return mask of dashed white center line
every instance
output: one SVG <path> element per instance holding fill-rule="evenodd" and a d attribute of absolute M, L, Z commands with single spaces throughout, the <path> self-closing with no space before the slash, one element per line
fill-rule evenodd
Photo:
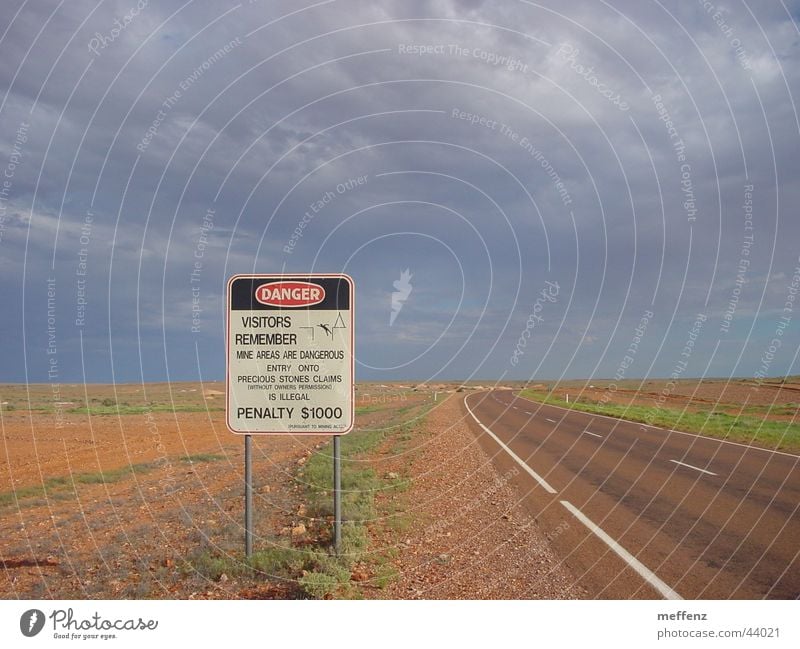
<path fill-rule="evenodd" d="M 552 423 L 556 423 L 556 421 L 552 419 L 548 418 L 546 418 L 547 421 Z"/>
<path fill-rule="evenodd" d="M 707 470 L 688 464 L 672 459 L 671 458 L 670 462 L 689 468 L 708 475 L 716 476 L 717 474 Z"/>
<path fill-rule="evenodd" d="M 587 430 L 584 431 L 584 433 L 590 435 L 600 438 L 604 437 L 603 436 L 592 432 Z"/>

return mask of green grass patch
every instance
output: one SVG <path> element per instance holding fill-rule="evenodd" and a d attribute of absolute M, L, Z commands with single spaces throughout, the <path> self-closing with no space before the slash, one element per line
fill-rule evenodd
<path fill-rule="evenodd" d="M 771 448 L 794 450 L 800 449 L 800 424 L 764 419 L 745 414 L 740 416 L 715 410 L 690 411 L 654 406 L 633 405 L 629 406 L 607 403 L 567 403 L 563 400 L 548 393 L 529 390 L 522 390 L 519 395 L 538 402 L 555 405 L 578 411 L 609 416 L 664 428 L 696 433 L 711 437 L 746 443 L 755 442 Z"/>
<path fill-rule="evenodd" d="M 191 555 L 181 566 L 181 572 L 185 575 L 196 573 L 210 580 L 217 581 L 224 575 L 230 578 L 247 576 L 255 578 L 272 577 L 291 579 L 298 579 L 304 571 L 314 570 L 318 564 L 319 559 L 317 551 L 277 544 L 253 553 L 249 561 L 237 553 L 226 553 L 216 550 L 202 550 Z"/>
<path fill-rule="evenodd" d="M 131 475 L 145 473 L 154 469 L 157 465 L 150 463 L 141 463 L 102 472 L 77 474 L 73 476 L 76 483 L 83 484 L 100 484 L 117 482 Z"/>
<path fill-rule="evenodd" d="M 180 565 L 180 572 L 185 575 L 196 573 L 210 580 L 217 581 L 224 575 L 234 577 L 240 576 L 248 572 L 249 566 L 239 557 L 206 550 L 207 551 L 198 552 L 191 556 Z"/>
<path fill-rule="evenodd" d="M 743 408 L 743 412 L 750 414 L 775 415 L 796 415 L 800 409 L 800 404 L 794 403 L 785 403 L 787 404 L 765 405 L 748 405 Z M 718 404 L 718 408 L 725 408 L 726 410 L 736 412 L 741 407 L 736 404 Z"/>
<path fill-rule="evenodd" d="M 386 588 L 391 582 L 398 578 L 399 574 L 398 570 L 391 564 L 380 565 L 375 571 L 375 574 L 371 581 L 375 585 L 379 588 L 382 589 Z"/>
<path fill-rule="evenodd" d="M 408 488 L 408 481 L 399 477 L 390 480 L 379 477 L 363 458 L 365 454 L 376 449 L 389 438 L 400 435 L 411 438 L 411 428 L 407 425 L 393 429 L 352 432 L 341 439 L 342 458 L 343 518 L 341 551 L 337 557 L 327 536 L 316 545 L 293 547 L 286 540 L 255 552 L 249 562 L 240 554 L 204 549 L 188 557 L 181 567 L 183 575 L 197 574 L 216 582 L 224 575 L 230 578 L 240 577 L 255 579 L 269 577 L 293 580 L 308 598 L 361 598 L 361 590 L 350 580 L 355 564 L 369 564 L 373 569 L 372 583 L 384 589 L 398 574 L 389 563 L 391 557 L 378 554 L 368 555 L 369 537 L 368 524 L 377 517 L 375 494 L 382 490 L 402 491 Z M 298 469 L 306 492 L 308 514 L 315 518 L 331 517 L 333 513 L 332 485 L 333 481 L 332 444 L 328 444 Z"/>
<path fill-rule="evenodd" d="M 399 533 L 407 531 L 411 527 L 413 520 L 410 515 L 403 513 L 398 513 L 388 517 L 386 523 L 387 527 L 392 530 Z"/>
<path fill-rule="evenodd" d="M 368 404 L 370 405 L 355 406 L 355 413 L 357 416 L 379 411 L 383 409 L 383 406 L 380 404 Z"/>
<path fill-rule="evenodd" d="M 335 576 L 326 572 L 312 571 L 302 577 L 299 582 L 303 589 L 312 597 L 318 599 L 323 599 L 337 591 L 341 582 L 339 582 Z"/>
<path fill-rule="evenodd" d="M 25 487 L 10 491 L 0 493 L 0 506 L 19 505 L 30 504 L 31 499 L 62 499 L 75 496 L 73 484 L 103 484 L 114 483 L 134 474 L 145 473 L 157 467 L 155 463 L 141 463 L 102 472 L 77 473 L 70 476 L 61 476 L 46 479 L 43 484 Z"/>
<path fill-rule="evenodd" d="M 309 596 L 317 598 L 339 597 L 348 598 L 361 597 L 361 592 L 350 581 L 350 572 L 356 563 L 365 562 L 374 566 L 381 557 L 368 555 L 369 539 L 368 525 L 377 518 L 375 497 L 378 492 L 389 490 L 405 491 L 408 487 L 408 481 L 402 477 L 382 478 L 364 460 L 364 456 L 388 441 L 396 445 L 397 438 L 411 439 L 411 425 L 405 424 L 398 427 L 380 430 L 363 430 L 351 433 L 341 439 L 342 463 L 342 505 L 343 519 L 341 551 L 338 556 L 318 555 L 314 568 L 300 579 L 300 585 Z M 316 517 L 329 517 L 333 515 L 332 488 L 333 480 L 332 443 L 309 458 L 302 470 L 307 493 L 309 512 Z M 394 576 L 394 572 L 381 564 L 375 578 L 385 587 Z"/>
<path fill-rule="evenodd" d="M 313 566 L 316 554 L 303 549 L 280 545 L 254 552 L 250 564 L 254 570 L 268 576 L 292 577 Z"/>
<path fill-rule="evenodd" d="M 438 403 L 429 401 L 418 404 L 410 404 L 399 408 L 395 410 L 395 415 L 399 417 L 409 414 L 413 415 L 412 419 L 415 418 L 422 418 L 433 408 L 438 405 Z"/>
<path fill-rule="evenodd" d="M 356 468 L 342 456 L 342 504 L 343 520 L 361 522 L 374 518 L 375 514 L 374 503 L 374 493 L 382 485 L 372 468 Z M 324 517 L 333 515 L 332 489 L 333 481 L 332 459 L 325 455 L 319 454 L 312 457 L 306 465 L 304 477 L 308 491 L 309 511 L 314 517 Z"/>
<path fill-rule="evenodd" d="M 308 597 L 322 599 L 330 596 L 335 592 L 349 589 L 350 571 L 346 563 L 324 550 L 317 548 L 294 548 L 287 545 L 277 544 L 271 547 L 254 552 L 250 560 L 236 553 L 224 553 L 220 551 L 205 550 L 195 553 L 182 563 L 179 570 L 186 576 L 196 574 L 213 581 L 219 581 L 224 575 L 228 578 L 248 578 L 262 580 L 266 577 L 294 580 Z"/>
<path fill-rule="evenodd" d="M 41 486 L 36 486 L 34 487 L 26 487 L 20 488 L 14 491 L 4 492 L 0 493 L 0 506 L 6 506 L 15 504 L 18 501 L 23 501 L 33 499 L 39 499 L 45 496 L 46 494 L 45 488 Z"/>
<path fill-rule="evenodd" d="M 187 463 L 200 463 L 215 462 L 224 459 L 224 456 L 218 454 L 204 453 L 199 453 L 197 454 L 187 455 L 180 458 L 181 461 Z"/>
<path fill-rule="evenodd" d="M 65 412 L 72 414 L 78 414 L 98 416 L 136 415 L 165 412 L 169 413 L 188 412 L 204 412 L 223 411 L 225 407 L 207 407 L 202 404 L 170 404 L 166 403 L 160 404 L 140 405 L 116 404 L 106 405 L 109 400 L 104 400 L 102 404 L 67 409 Z"/>

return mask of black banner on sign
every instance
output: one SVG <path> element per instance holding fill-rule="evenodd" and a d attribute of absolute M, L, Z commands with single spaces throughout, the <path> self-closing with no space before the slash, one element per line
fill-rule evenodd
<path fill-rule="evenodd" d="M 282 311 L 319 310 L 350 310 L 350 283 L 346 278 L 338 277 L 325 278 L 300 276 L 287 276 L 279 278 L 272 277 L 262 279 L 247 277 L 233 279 L 230 289 L 231 310 L 262 310 L 269 311 L 278 310 Z M 261 303 L 256 297 L 256 293 L 263 285 L 288 284 L 296 282 L 320 286 L 324 292 L 324 297 L 319 303 L 300 306 L 280 306 Z"/>

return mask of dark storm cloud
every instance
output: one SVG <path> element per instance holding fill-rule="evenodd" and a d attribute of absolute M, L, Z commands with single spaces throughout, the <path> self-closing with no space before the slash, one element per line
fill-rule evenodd
<path fill-rule="evenodd" d="M 55 331 L 60 377 L 124 380 L 221 376 L 225 277 L 235 272 L 346 271 L 358 281 L 359 377 L 612 375 L 644 311 L 656 314 L 633 373 L 669 374 L 698 312 L 708 318 L 687 373 L 753 374 L 782 312 L 798 260 L 796 160 L 800 133 L 795 105 L 798 47 L 795 3 L 724 7 L 710 2 L 489 3 L 476 1 L 267 3 L 119 2 L 27 3 L 6 13 L 1 51 L 3 170 L 14 165 L 0 210 L 2 275 L 4 380 L 47 379 L 48 280 L 55 280 Z M 559 284 L 558 296 L 543 305 L 519 364 L 509 363 L 547 281 Z M 413 273 L 411 294 L 392 325 L 390 320 L 392 284 L 407 267 Z M 786 335 L 774 373 L 790 371 L 799 340 L 795 326 Z M 748 185 L 753 185 L 751 221 L 743 209 Z"/>

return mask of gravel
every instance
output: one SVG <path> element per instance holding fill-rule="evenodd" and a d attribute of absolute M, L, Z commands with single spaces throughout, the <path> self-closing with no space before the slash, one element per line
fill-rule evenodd
<path fill-rule="evenodd" d="M 461 395 L 454 394 L 426 416 L 421 432 L 414 437 L 415 448 L 391 461 L 412 480 L 404 501 L 410 504 L 406 513 L 411 519 L 410 526 L 400 534 L 390 532 L 390 527 L 375 540 L 377 545 L 395 545 L 398 554 L 393 562 L 400 575 L 384 589 L 364 595 L 394 599 L 575 599 L 587 596 L 575 583 L 575 578 L 556 556 L 537 523 L 519 504 L 520 496 L 509 481 L 518 471 L 500 474 L 480 446 L 466 421 Z"/>

